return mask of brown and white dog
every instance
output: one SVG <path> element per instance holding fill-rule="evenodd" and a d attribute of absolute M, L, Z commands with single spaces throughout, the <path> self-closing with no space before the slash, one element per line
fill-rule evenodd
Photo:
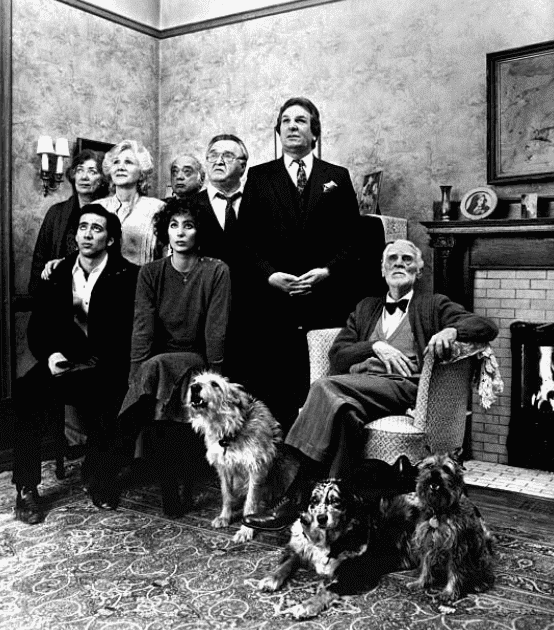
<path fill-rule="evenodd" d="M 280 456 L 279 446 L 282 442 L 282 429 L 265 404 L 246 393 L 241 386 L 214 372 L 204 372 L 192 378 L 187 397 L 187 406 L 193 429 L 204 436 L 207 460 L 217 471 L 220 479 L 222 498 L 222 512 L 211 522 L 214 528 L 228 527 L 231 522 L 235 503 L 244 498 L 243 514 L 255 513 L 261 510 L 263 500 L 277 496 L 285 490 L 285 475 Z M 243 542 L 253 538 L 254 530 L 242 524 L 234 538 L 234 542 Z"/>
<path fill-rule="evenodd" d="M 374 587 L 382 575 L 395 570 L 413 568 L 410 542 L 418 513 L 415 496 L 411 502 L 408 495 L 395 495 L 396 482 L 393 476 L 391 484 L 382 492 L 364 496 L 353 489 L 351 483 L 336 479 L 330 479 L 317 483 L 312 492 L 308 508 L 292 526 L 290 540 L 276 569 L 258 582 L 258 590 L 273 592 L 281 588 L 301 565 L 310 568 L 325 579 L 316 595 L 284 611 L 298 619 L 314 617 L 328 608 L 342 596 L 366 591 Z M 388 471 L 394 476 L 399 468 L 406 465 L 415 470 L 404 456 Z M 358 481 L 367 476 L 365 472 L 357 477 Z M 412 471 L 411 476 L 413 490 L 415 475 Z"/>

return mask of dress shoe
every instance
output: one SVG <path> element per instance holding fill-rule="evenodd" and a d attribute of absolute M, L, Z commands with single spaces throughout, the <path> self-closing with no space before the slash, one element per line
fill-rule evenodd
<path fill-rule="evenodd" d="M 32 525 L 38 524 L 43 521 L 44 516 L 39 504 L 40 499 L 37 488 L 32 489 L 25 489 L 17 496 L 15 513 L 17 519 L 27 524 Z"/>
<path fill-rule="evenodd" d="M 242 520 L 243 524 L 254 529 L 273 531 L 281 530 L 291 525 L 299 517 L 299 507 L 297 502 L 285 495 L 278 503 L 267 512 L 245 515 Z"/>

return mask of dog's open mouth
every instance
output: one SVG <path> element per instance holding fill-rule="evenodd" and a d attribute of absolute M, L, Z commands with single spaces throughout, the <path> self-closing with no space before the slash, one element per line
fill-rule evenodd
<path fill-rule="evenodd" d="M 202 387 L 198 384 L 193 384 L 191 387 L 191 391 L 190 404 L 193 408 L 198 409 L 205 408 L 208 406 L 208 402 L 202 396 Z"/>

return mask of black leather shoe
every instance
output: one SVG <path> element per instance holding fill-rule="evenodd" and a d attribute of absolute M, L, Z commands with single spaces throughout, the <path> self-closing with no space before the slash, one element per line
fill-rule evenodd
<path fill-rule="evenodd" d="M 257 513 L 244 516 L 242 520 L 243 524 L 254 529 L 273 531 L 281 530 L 291 525 L 299 517 L 299 508 L 297 502 L 285 496 L 275 506 L 265 513 Z"/>
<path fill-rule="evenodd" d="M 17 497 L 16 502 L 16 509 L 15 511 L 17 519 L 27 524 L 32 525 L 38 524 L 43 521 L 44 517 L 43 513 L 39 505 L 40 498 L 38 492 L 36 489 L 22 491 Z"/>

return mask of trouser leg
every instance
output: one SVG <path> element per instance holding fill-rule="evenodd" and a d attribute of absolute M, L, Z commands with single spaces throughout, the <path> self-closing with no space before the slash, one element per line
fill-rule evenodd
<path fill-rule="evenodd" d="M 14 431 L 14 439 L 12 481 L 19 491 L 22 487 L 34 487 L 39 485 L 41 481 L 41 445 L 44 433 L 49 423 L 63 420 L 63 405 L 55 398 L 51 385 L 52 378 L 46 366 L 37 364 L 23 377 L 16 381 L 14 399 L 16 415 Z"/>
<path fill-rule="evenodd" d="M 358 413 L 355 409 L 344 407 L 338 414 L 335 428 L 336 434 L 333 441 L 335 445 L 334 453 L 330 462 L 329 473 L 329 477 L 334 478 L 346 478 L 351 475 L 359 460 L 363 447 L 363 422 L 359 417 Z"/>

